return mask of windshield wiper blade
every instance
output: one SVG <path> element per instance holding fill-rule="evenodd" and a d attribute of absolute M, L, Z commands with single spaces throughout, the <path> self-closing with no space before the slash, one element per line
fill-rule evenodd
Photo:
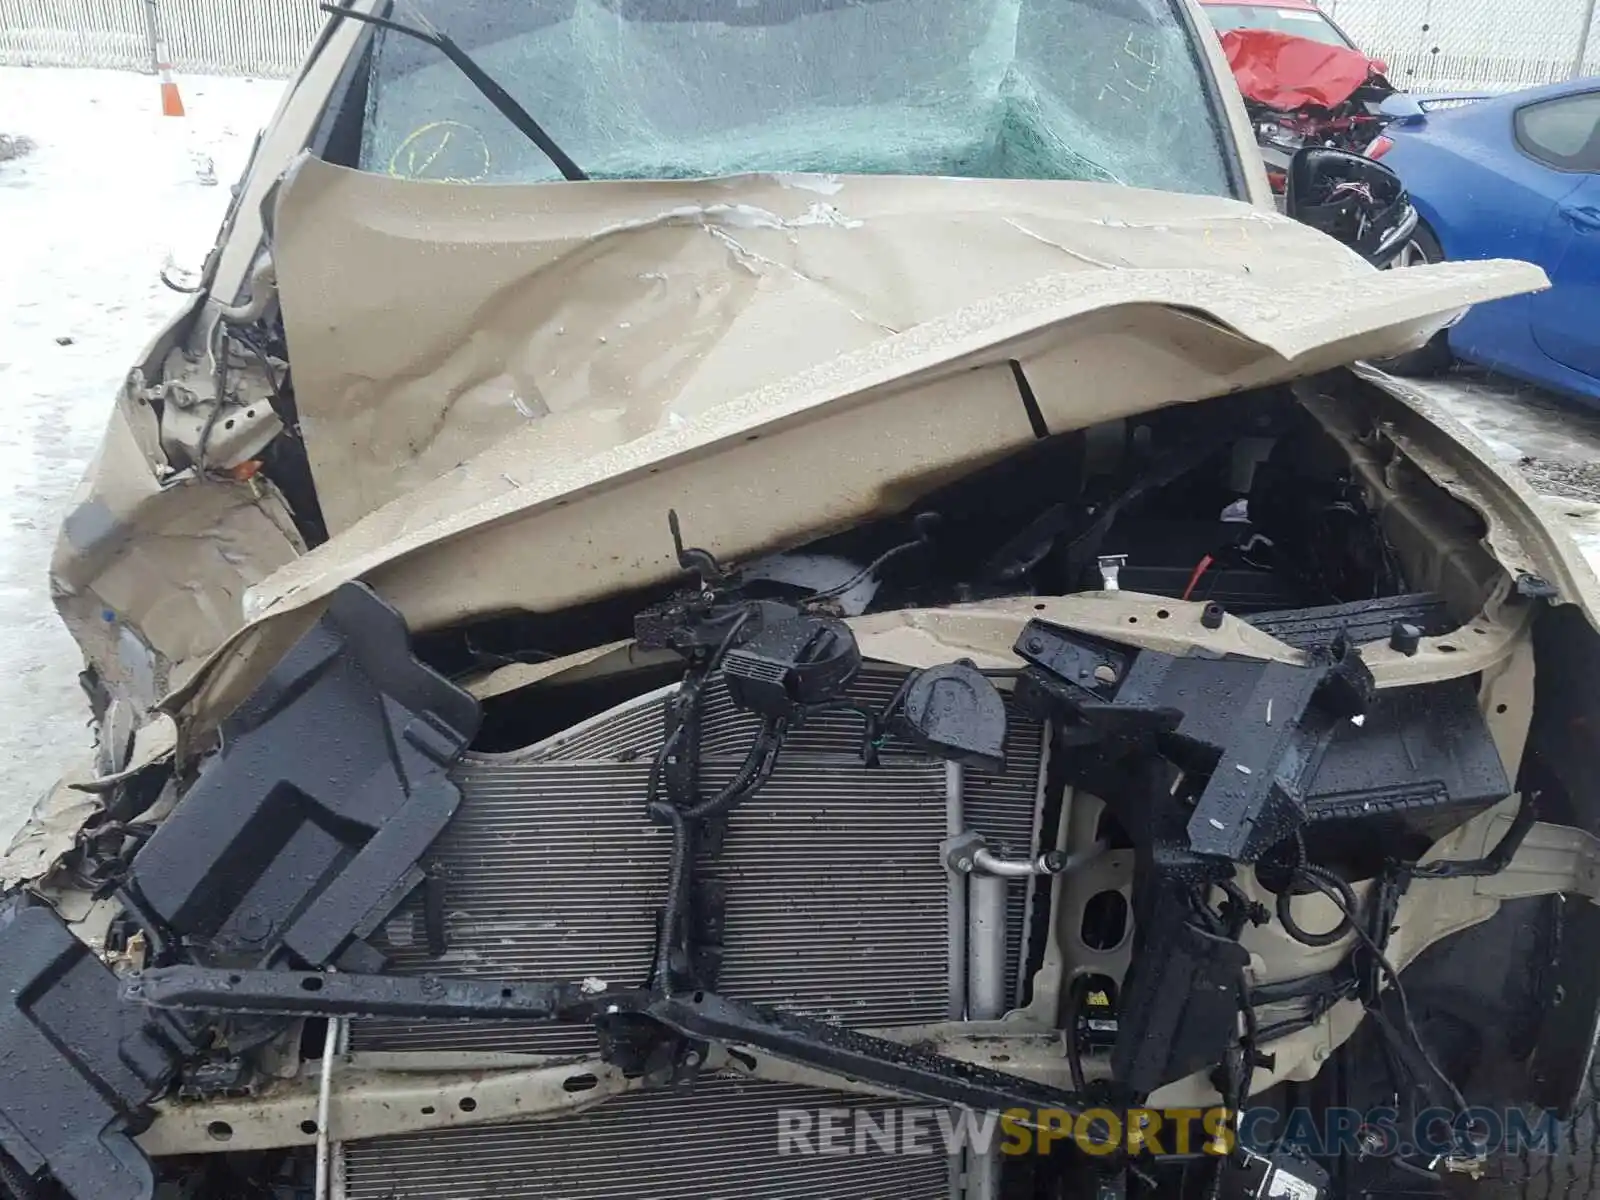
<path fill-rule="evenodd" d="M 583 181 L 589 178 L 530 114 L 464 50 L 445 34 L 418 29 L 398 22 L 325 2 L 318 6 L 333 16 L 349 18 L 411 37 L 435 47 L 458 68 L 487 100 L 546 155 L 567 181 Z"/>

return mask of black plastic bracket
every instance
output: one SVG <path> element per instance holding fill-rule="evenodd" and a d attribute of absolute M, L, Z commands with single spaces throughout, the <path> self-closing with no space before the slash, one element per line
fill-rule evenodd
<path fill-rule="evenodd" d="M 1025 1110 L 1018 1123 L 1030 1124 L 1044 1109 L 1075 1116 L 1086 1106 L 1083 1096 L 812 1018 L 781 1012 L 707 993 L 646 997 L 643 1012 L 664 1026 L 686 1036 L 720 1044 L 751 1047 L 782 1060 L 872 1084 L 910 1098 L 977 1111 Z"/>
<path fill-rule="evenodd" d="M 446 773 L 477 731 L 481 712 L 473 697 L 413 657 L 401 615 L 362 584 L 346 584 L 334 594 L 324 615 L 222 725 L 222 748 L 134 860 L 128 891 L 136 911 L 182 941 L 203 961 L 261 966 L 286 960 L 321 966 L 353 953 L 346 967 L 377 967 L 360 938 L 379 923 L 421 877 L 415 865 L 458 807 L 459 792 Z"/>
<path fill-rule="evenodd" d="M 1077 724 L 1082 732 L 1128 750 L 1151 748 L 1187 773 L 1207 779 L 1187 824 L 1189 846 L 1195 853 L 1244 862 L 1252 861 L 1306 821 L 1306 793 L 1341 722 L 1364 714 L 1375 689 L 1370 672 L 1344 640 L 1312 653 L 1306 666 L 1233 658 L 1182 657 L 1125 647 L 1036 620 L 1026 626 L 1014 649 L 1029 664 L 1024 694 Z"/>
<path fill-rule="evenodd" d="M 6 1079 L 0 1087 L 0 1149 L 29 1180 L 48 1174 L 76 1200 L 148 1200 L 155 1187 L 150 1165 L 130 1136 L 141 1125 L 142 1107 L 169 1083 L 183 1057 L 196 1051 L 180 1020 L 145 1008 L 120 1003 L 118 978 L 71 931 L 53 910 L 18 897 L 0 906 L 0 1067 Z"/>

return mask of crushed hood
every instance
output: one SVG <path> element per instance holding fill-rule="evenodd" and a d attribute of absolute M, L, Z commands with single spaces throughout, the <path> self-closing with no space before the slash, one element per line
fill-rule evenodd
<path fill-rule="evenodd" d="M 1083 312 L 1136 304 L 1179 305 L 1250 326 L 1248 336 L 1292 359 L 1318 340 L 1370 333 L 1401 318 L 1389 342 L 1416 335 L 1420 322 L 1487 296 L 1537 285 L 1535 274 L 1487 266 L 1420 288 L 1395 288 L 1343 247 L 1275 213 L 1222 198 L 1146 191 L 1105 184 L 889 177 L 751 176 L 720 180 L 483 186 L 404 181 L 305 158 L 286 181 L 277 210 L 274 247 L 298 399 L 325 516 L 334 532 L 451 471 L 492 444 L 530 434 L 562 460 L 681 428 L 726 403 L 845 355 L 881 348 L 922 325 L 1008 294 L 1036 294 L 1043 285 Z M 1403 313 L 1382 312 L 1384 291 L 1428 297 Z M 1073 423 L 1095 419 L 1094 398 L 1079 396 Z M 1128 315 L 1124 324 L 1137 339 L 1150 316 Z"/>
<path fill-rule="evenodd" d="M 285 181 L 276 210 L 274 252 L 300 413 L 332 541 L 263 580 L 246 598 L 248 625 L 177 698 L 202 711 L 227 704 L 255 658 L 279 651 L 340 582 L 366 577 L 421 630 L 500 610 L 549 611 L 675 575 L 664 513 L 677 508 L 689 539 L 733 558 L 809 538 L 906 505 L 938 483 L 1048 433 L 1293 378 L 1417 345 L 1467 305 L 1547 285 L 1538 268 L 1511 262 L 1455 263 L 1380 273 L 1335 242 L 1285 217 L 1230 200 L 1102 185 L 889 177 L 743 177 L 706 181 L 495 186 L 418 183 L 351 171 L 304 158 Z"/>
<path fill-rule="evenodd" d="M 1225 31 L 1220 40 L 1229 65 L 1244 97 L 1278 111 L 1291 111 L 1308 105 L 1329 110 L 1343 104 L 1374 77 L 1381 79 L 1387 69 L 1384 63 L 1354 50 L 1274 30 L 1240 29 Z"/>

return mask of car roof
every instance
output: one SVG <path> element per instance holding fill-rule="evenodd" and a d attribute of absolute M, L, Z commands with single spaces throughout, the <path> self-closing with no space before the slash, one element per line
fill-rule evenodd
<path fill-rule="evenodd" d="M 1215 6 L 1224 5 L 1228 6 L 1261 7 L 1291 9 L 1306 11 L 1321 11 L 1312 0 L 1200 0 L 1201 6 Z"/>
<path fill-rule="evenodd" d="M 1600 75 L 1567 80 L 1511 92 L 1483 94 L 1471 104 L 1458 107 L 1443 108 L 1436 112 L 1429 112 L 1429 120 L 1444 119 L 1449 123 L 1472 124 L 1485 113 L 1501 113 L 1519 108 L 1531 103 L 1584 92 L 1600 91 Z M 1446 98 L 1457 95 L 1466 96 L 1470 93 L 1437 92 L 1433 94 L 1423 90 L 1412 94 L 1424 105 L 1435 96 Z"/>

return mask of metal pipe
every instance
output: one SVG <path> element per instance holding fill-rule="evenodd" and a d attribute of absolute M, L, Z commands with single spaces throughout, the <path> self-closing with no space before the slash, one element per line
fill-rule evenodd
<path fill-rule="evenodd" d="M 1006 970 L 1006 909 L 1008 880 L 1005 876 L 975 871 L 968 879 L 969 934 L 968 939 L 968 1014 L 970 1020 L 997 1020 L 1007 1011 L 1008 974 Z M 991 1148 L 987 1153 L 969 1152 L 966 1200 L 999 1200 L 1002 1164 L 997 1150 Z"/>
<path fill-rule="evenodd" d="M 329 1126 L 331 1106 L 331 1082 L 334 1060 L 338 1055 L 345 1021 L 334 1017 L 327 1022 L 320 1073 L 317 1113 L 315 1200 L 329 1200 L 331 1149 Z"/>
<path fill-rule="evenodd" d="M 1596 0 L 1587 0 L 1583 11 L 1576 50 L 1570 77 L 1575 79 L 1581 77 L 1585 72 L 1588 47 L 1596 14 Z"/>
<path fill-rule="evenodd" d="M 975 1021 L 1000 1019 L 1004 1014 L 1007 1006 L 1007 973 L 1005 969 L 1007 878 L 974 872 L 968 882 L 969 932 L 968 939 L 968 1018 Z"/>
<path fill-rule="evenodd" d="M 947 1017 L 952 1020 L 961 1020 L 965 1015 L 966 1003 L 967 939 L 968 929 L 966 877 L 952 866 L 947 866 L 947 900 L 948 990 Z M 963 769 L 960 764 L 949 762 L 946 766 L 946 837 L 954 840 L 965 832 L 963 789 Z"/>
<path fill-rule="evenodd" d="M 1052 875 L 1062 872 L 1068 860 L 1060 851 L 1048 851 L 1033 858 L 1016 860 L 1002 858 L 985 848 L 980 847 L 974 853 L 973 858 L 975 871 L 981 874 L 1010 879 L 1017 879 L 1043 875 Z"/>

